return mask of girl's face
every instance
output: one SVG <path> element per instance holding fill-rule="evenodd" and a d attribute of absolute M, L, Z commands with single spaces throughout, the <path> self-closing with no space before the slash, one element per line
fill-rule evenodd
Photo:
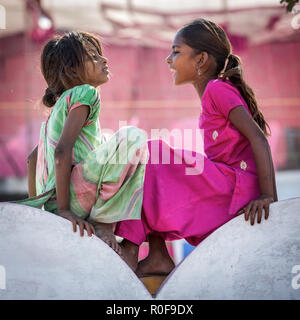
<path fill-rule="evenodd" d="M 102 84 L 107 82 L 109 79 L 109 72 L 107 64 L 108 60 L 104 56 L 100 55 L 96 49 L 97 48 L 91 48 L 90 47 L 89 52 L 93 58 L 93 62 L 89 57 L 86 57 L 85 64 L 85 70 L 87 78 L 87 83 L 95 87 L 97 87 Z"/>
<path fill-rule="evenodd" d="M 174 73 L 174 81 L 175 85 L 179 85 L 187 83 L 193 83 L 199 79 L 197 68 L 197 60 L 199 60 L 199 55 L 195 55 L 194 50 L 183 42 L 181 36 L 177 34 L 173 42 L 172 51 L 168 57 L 166 58 L 166 62 L 169 64 L 170 68 Z"/>

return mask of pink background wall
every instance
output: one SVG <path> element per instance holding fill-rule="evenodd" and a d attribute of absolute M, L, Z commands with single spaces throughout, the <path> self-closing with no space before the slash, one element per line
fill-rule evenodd
<path fill-rule="evenodd" d="M 100 89 L 102 100 L 102 107 L 100 118 L 102 128 L 118 129 L 119 120 L 127 120 L 128 124 L 136 125 L 148 131 L 153 128 L 164 128 L 171 129 L 175 127 L 183 128 L 196 127 L 200 110 L 200 101 L 193 88 L 187 85 L 175 87 L 172 82 L 172 75 L 165 60 L 170 51 L 164 49 L 129 46 L 105 45 L 104 54 L 109 60 L 109 67 L 112 74 L 111 80 Z M 0 177 L 26 175 L 26 156 L 38 140 L 40 121 L 45 118 L 45 109 L 39 105 L 39 100 L 43 94 L 46 86 L 39 69 L 39 58 L 41 46 L 33 43 L 22 34 L 0 39 Z M 240 52 L 235 50 L 242 58 L 244 65 L 244 76 L 250 86 L 254 89 L 260 106 L 273 132 L 270 142 L 276 169 L 285 168 L 287 160 L 285 128 L 300 128 L 300 68 L 299 63 L 300 41 L 293 42 L 264 44 L 259 46 L 251 46 Z"/>

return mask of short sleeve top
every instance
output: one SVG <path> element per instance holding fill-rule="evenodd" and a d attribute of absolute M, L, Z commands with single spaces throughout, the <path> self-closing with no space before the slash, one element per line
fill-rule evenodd
<path fill-rule="evenodd" d="M 208 158 L 216 162 L 221 162 L 231 167 L 241 169 L 249 172 L 256 173 L 256 168 L 251 146 L 247 138 L 242 135 L 232 123 L 228 119 L 230 111 L 239 106 L 243 106 L 251 116 L 251 113 L 245 101 L 237 88 L 233 86 L 229 80 L 224 81 L 220 79 L 213 79 L 208 82 L 201 99 L 202 106 L 202 110 L 199 121 L 199 128 L 203 130 L 204 140 L 204 150 Z"/>
<path fill-rule="evenodd" d="M 74 109 L 82 105 L 87 105 L 90 109 L 88 117 L 81 131 L 74 144 L 72 152 L 72 166 L 86 159 L 86 155 L 102 144 L 102 137 L 99 119 L 100 107 L 100 96 L 97 89 L 90 85 L 85 84 L 74 87 L 64 92 L 55 104 L 47 121 L 42 124 L 38 152 L 37 175 L 37 192 L 40 193 L 50 190 L 55 186 L 55 172 L 54 153 L 62 132 L 66 120 L 69 113 Z"/>

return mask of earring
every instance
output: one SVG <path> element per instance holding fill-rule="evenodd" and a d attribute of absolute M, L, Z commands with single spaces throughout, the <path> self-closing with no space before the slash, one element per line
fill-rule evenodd
<path fill-rule="evenodd" d="M 197 67 L 197 70 L 198 76 L 201 76 L 200 64 L 202 63 L 202 59 L 201 59 Z"/>
<path fill-rule="evenodd" d="M 201 71 L 199 66 L 197 71 L 198 75 L 199 77 L 201 75 Z"/>

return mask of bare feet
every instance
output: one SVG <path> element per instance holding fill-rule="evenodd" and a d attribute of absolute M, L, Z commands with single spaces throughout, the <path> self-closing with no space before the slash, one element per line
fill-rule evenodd
<path fill-rule="evenodd" d="M 149 256 L 139 262 L 136 271 L 136 275 L 140 278 L 151 275 L 168 275 L 175 267 L 175 265 L 173 261 L 169 256 L 163 255 L 149 255 Z"/>
<path fill-rule="evenodd" d="M 128 265 L 133 271 L 135 271 L 137 267 L 138 259 L 139 246 L 131 242 L 126 239 L 124 239 L 120 244 L 122 251 L 122 258 Z"/>
<path fill-rule="evenodd" d="M 167 275 L 174 269 L 175 265 L 168 252 L 165 241 L 158 235 L 151 234 L 148 236 L 149 244 L 149 253 L 147 257 L 139 262 L 136 271 L 136 275 L 140 278 L 151 275 Z"/>
<path fill-rule="evenodd" d="M 97 236 L 106 243 L 118 254 L 122 257 L 122 250 L 119 244 L 117 243 L 115 235 L 113 233 L 113 224 L 105 223 L 97 223 L 93 222 L 94 227 L 96 232 L 96 236 Z"/>

